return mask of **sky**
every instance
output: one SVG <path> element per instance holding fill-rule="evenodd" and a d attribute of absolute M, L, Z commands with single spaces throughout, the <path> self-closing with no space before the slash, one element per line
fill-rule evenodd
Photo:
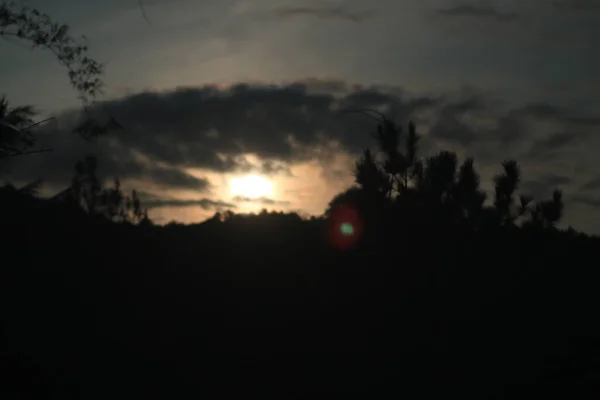
<path fill-rule="evenodd" d="M 63 69 L 49 52 L 31 51 L 17 42 L 0 40 L 0 89 L 14 105 L 33 104 L 44 115 L 58 117 L 38 130 L 40 142 L 54 151 L 1 164 L 0 179 L 21 183 L 43 177 L 45 194 L 58 192 L 69 184 L 76 161 L 91 153 L 99 158 L 99 174 L 109 180 L 118 175 L 126 187 L 137 188 L 156 222 L 198 222 L 227 207 L 239 212 L 275 209 L 320 215 L 332 197 L 353 183 L 352 166 L 362 149 L 373 144 L 368 140 L 374 121 L 360 115 L 344 116 L 338 111 L 346 107 L 369 107 L 384 110 L 401 125 L 413 119 L 423 137 L 421 155 L 430 156 L 441 150 L 455 150 L 460 157 L 473 157 L 486 190 L 505 159 L 517 159 L 523 171 L 522 192 L 546 199 L 555 187 L 563 190 L 566 203 L 564 224 L 591 233 L 600 233 L 600 170 L 596 153 L 600 140 L 596 132 L 600 126 L 600 56 L 594 43 L 600 36 L 600 2 L 596 0 L 459 1 L 451 0 L 290 1 L 276 0 L 142 0 L 105 0 L 101 2 L 22 0 L 70 26 L 73 35 L 86 35 L 92 57 L 105 64 L 105 92 L 98 109 L 115 116 L 125 129 L 90 144 L 70 133 L 79 103 Z M 230 185 L 251 173 L 265 179 L 251 183 L 246 196 Z M 254 190 L 267 180 L 272 186 L 262 192 Z"/>

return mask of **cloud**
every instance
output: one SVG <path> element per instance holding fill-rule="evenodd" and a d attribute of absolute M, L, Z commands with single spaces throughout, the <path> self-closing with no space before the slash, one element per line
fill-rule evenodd
<path fill-rule="evenodd" d="M 211 86 L 178 88 L 170 91 L 147 91 L 99 103 L 96 113 L 104 115 L 112 115 L 124 126 L 124 130 L 114 132 L 92 144 L 83 141 L 67 133 L 77 121 L 75 112 L 66 112 L 38 131 L 42 144 L 53 147 L 55 151 L 24 160 L 16 160 L 12 169 L 14 181 L 36 178 L 41 170 L 49 181 L 66 183 L 70 179 L 75 162 L 90 152 L 98 156 L 100 174 L 109 178 L 145 180 L 168 187 L 207 192 L 211 188 L 208 179 L 185 172 L 193 169 L 210 173 L 243 173 L 280 174 L 291 176 L 290 167 L 294 164 L 318 159 L 325 163 L 340 151 L 355 156 L 374 144 L 368 132 L 373 132 L 375 121 L 361 113 L 343 113 L 348 109 L 375 109 L 385 113 L 389 118 L 404 124 L 410 119 L 414 119 L 423 138 L 420 144 L 422 152 L 427 153 L 442 143 L 469 150 L 472 155 L 497 153 L 499 143 L 508 148 L 529 138 L 525 123 L 527 119 L 561 118 L 564 124 L 591 126 L 592 117 L 576 117 L 572 114 L 560 114 L 551 106 L 527 105 L 514 109 L 505 109 L 485 93 L 473 88 L 438 94 L 411 94 L 399 87 L 359 86 L 337 81 L 311 79 L 287 84 L 235 84 L 228 87 Z"/>
<path fill-rule="evenodd" d="M 581 186 L 580 190 L 585 191 L 593 190 L 597 190 L 600 189 L 600 178 L 595 178 L 588 181 L 584 184 Z"/>
<path fill-rule="evenodd" d="M 521 192 L 528 195 L 532 195 L 535 200 L 543 200 L 549 196 L 554 189 L 563 189 L 573 184 L 573 178 L 564 175 L 548 173 L 541 176 L 536 179 L 528 180 L 523 183 Z"/>
<path fill-rule="evenodd" d="M 551 2 L 552 6 L 559 11 L 572 11 L 581 12 L 596 11 L 600 11 L 600 3 L 596 0 L 555 0 Z"/>
<path fill-rule="evenodd" d="M 366 21 L 374 16 L 374 10 L 356 11 L 352 11 L 342 7 L 307 7 L 297 6 L 295 7 L 280 7 L 273 10 L 273 13 L 277 16 L 284 19 L 302 16 L 312 16 L 321 19 L 338 19 L 358 23 Z"/>
<path fill-rule="evenodd" d="M 561 115 L 562 111 L 558 107 L 545 103 L 531 103 L 522 107 L 517 111 L 526 116 L 530 116 L 536 118 L 555 118 Z"/>
<path fill-rule="evenodd" d="M 288 201 L 281 201 L 268 198 L 264 197 L 256 198 L 252 198 L 241 196 L 235 196 L 232 200 L 238 203 L 253 203 L 257 204 L 274 206 L 276 205 L 283 206 L 287 206 L 292 203 Z"/>
<path fill-rule="evenodd" d="M 289 177 L 293 177 L 293 175 L 289 169 L 289 168 L 282 164 L 275 161 L 270 160 L 268 161 L 262 162 L 258 168 L 253 167 L 249 165 L 244 169 L 241 170 L 251 172 L 253 171 L 267 175 L 284 174 Z"/>
<path fill-rule="evenodd" d="M 159 200 L 161 199 L 153 200 L 143 201 L 143 206 L 150 209 L 164 207 L 187 207 L 198 206 L 205 210 L 216 209 L 234 208 L 238 207 L 234 204 L 221 201 L 217 201 L 206 198 L 200 199 L 187 199 L 183 200 L 179 199 L 169 199 Z"/>
<path fill-rule="evenodd" d="M 450 114 L 448 115 L 443 115 L 433 126 L 430 131 L 430 135 L 434 138 L 457 143 L 463 146 L 469 146 L 477 140 L 478 134 L 470 125 L 460 120 L 460 118 L 454 115 Z"/>
<path fill-rule="evenodd" d="M 562 107 L 542 102 L 535 103 L 530 103 L 514 111 L 524 116 L 537 119 L 541 119 L 559 123 L 585 127 L 595 127 L 600 126 L 600 117 L 593 115 L 583 115 L 572 109 L 566 107 Z"/>
<path fill-rule="evenodd" d="M 576 196 L 571 198 L 571 202 L 582 204 L 592 208 L 600 208 L 600 197 L 599 197 Z"/>
<path fill-rule="evenodd" d="M 153 165 L 143 165 L 139 163 L 130 163 L 128 164 L 121 164 L 119 168 L 111 171 L 114 176 L 125 176 L 128 178 L 153 180 L 153 181 L 162 183 L 174 188 L 188 189 L 200 192 L 208 191 L 210 184 L 207 178 L 197 178 L 178 169 L 170 167 L 161 167 Z"/>
<path fill-rule="evenodd" d="M 548 160 L 556 157 L 559 152 L 568 148 L 570 148 L 581 141 L 588 136 L 585 134 L 578 134 L 571 132 L 559 132 L 549 135 L 549 136 L 538 140 L 533 143 L 529 151 L 528 156 L 539 160 Z"/>
<path fill-rule="evenodd" d="M 501 22 L 512 22 L 517 20 L 521 16 L 517 13 L 509 12 L 501 12 L 492 7 L 486 6 L 463 5 L 447 8 L 441 8 L 436 10 L 437 14 L 440 16 L 451 18 L 456 17 L 464 17 L 486 19 L 492 19 Z"/>
<path fill-rule="evenodd" d="M 598 24 L 593 17 L 598 15 L 596 11 L 600 10 L 599 2 L 595 0 L 588 1 L 582 0 L 527 0 L 529 1 L 504 3 L 507 8 L 500 8 L 499 1 L 494 5 L 473 2 L 450 7 L 429 9 L 422 14 L 447 34 L 457 35 L 464 40 L 461 47 L 468 48 L 477 44 L 478 50 L 493 43 L 497 62 L 502 63 L 502 58 L 506 57 L 516 63 L 535 62 L 532 56 L 534 50 L 537 59 L 545 58 L 552 63 L 558 53 L 564 51 L 578 58 L 590 52 L 591 42 L 589 38 L 597 36 Z M 557 83 L 557 79 L 548 79 L 553 84 Z M 570 84 L 574 79 L 569 79 Z"/>
<path fill-rule="evenodd" d="M 13 159 L 9 165 L 12 179 L 17 181 L 31 178 L 42 172 L 48 182 L 56 185 L 67 184 L 72 174 L 75 163 L 86 154 L 93 153 L 99 158 L 99 174 L 107 178 L 148 180 L 167 187 L 206 191 L 210 186 L 207 179 L 190 175 L 186 170 L 195 169 L 216 173 L 255 172 L 265 174 L 289 174 L 290 165 L 326 155 L 325 151 L 331 142 L 339 143 L 342 149 L 354 155 L 371 144 L 368 132 L 374 128 L 373 120 L 361 115 L 343 115 L 340 111 L 346 107 L 371 108 L 383 107 L 397 121 L 405 121 L 413 113 L 433 108 L 438 104 L 438 99 L 399 97 L 393 90 L 351 86 L 345 88 L 322 81 L 310 80 L 306 82 L 277 85 L 240 83 L 226 88 L 213 86 L 179 88 L 170 91 L 156 92 L 148 91 L 99 103 L 95 112 L 101 116 L 110 115 L 115 117 L 124 128 L 99 139 L 94 143 L 88 143 L 68 133 L 79 120 L 76 111 L 66 112 L 37 131 L 41 143 L 55 149 L 54 151 L 26 159 Z M 337 89 L 333 92 L 327 92 L 332 87 Z"/>
<path fill-rule="evenodd" d="M 439 117 L 428 133 L 434 138 L 454 142 L 466 147 L 474 143 L 478 138 L 481 139 L 480 134 L 472 125 L 465 121 L 465 116 L 472 115 L 488 110 L 488 105 L 483 96 L 479 93 L 468 90 L 464 90 L 456 100 L 452 101 L 448 101 L 440 108 Z"/>
<path fill-rule="evenodd" d="M 3 166 L 12 182 L 18 183 L 42 177 L 56 190 L 68 185 L 76 162 L 91 152 L 98 156 L 100 176 L 108 179 L 135 180 L 135 188 L 156 193 L 163 188 L 170 197 L 143 198 L 147 205 L 162 210 L 195 206 L 204 209 L 235 206 L 241 210 L 246 203 L 298 208 L 303 200 L 261 199 L 236 198 L 223 201 L 219 191 L 220 174 L 251 173 L 272 174 L 274 179 L 288 179 L 306 187 L 307 196 L 314 200 L 313 190 L 324 196 L 322 189 L 304 181 L 313 171 L 304 166 L 320 165 L 324 170 L 317 173 L 333 186 L 351 175 L 352 161 L 367 147 L 375 147 L 370 134 L 375 129 L 375 121 L 361 113 L 342 113 L 347 109 L 377 109 L 402 125 L 413 119 L 421 136 L 420 149 L 421 156 L 429 156 L 440 150 L 456 150 L 460 158 L 470 156 L 475 158 L 484 183 L 489 184 L 491 176 L 499 171 L 499 161 L 515 158 L 520 161 L 532 192 L 545 193 L 553 186 L 573 186 L 563 175 L 565 170 L 580 171 L 578 179 L 589 179 L 589 169 L 594 167 L 595 154 L 582 148 L 582 153 L 569 159 L 563 152 L 566 147 L 581 144 L 590 149 L 596 127 L 593 115 L 547 102 L 512 104 L 499 101 L 489 94 L 475 88 L 435 93 L 413 93 L 396 86 L 360 86 L 341 81 L 309 79 L 283 84 L 240 83 L 229 86 L 184 87 L 166 91 L 147 91 L 101 102 L 95 112 L 102 115 L 112 115 L 125 127 L 90 144 L 69 133 L 78 116 L 72 110 L 36 130 L 41 144 L 56 149 L 52 152 L 24 158 L 16 158 Z M 174 192 L 188 191 L 180 198 Z M 546 162 L 552 152 L 552 164 Z"/>
<path fill-rule="evenodd" d="M 137 195 L 140 199 L 144 208 L 153 209 L 169 207 L 191 207 L 198 206 L 204 210 L 209 210 L 214 209 L 219 210 L 231 208 L 237 208 L 236 204 L 227 202 L 220 200 L 215 200 L 207 198 L 191 199 L 181 199 L 169 197 L 165 197 L 152 192 L 148 192 L 143 190 L 138 190 Z"/>
<path fill-rule="evenodd" d="M 39 132 L 40 141 L 53 143 L 53 151 L 45 153 L 27 160 L 17 158 L 7 161 L 5 166 L 9 176 L 16 181 L 28 180 L 34 176 L 43 178 L 47 185 L 56 188 L 67 186 L 75 172 L 75 164 L 87 155 L 94 155 L 98 160 L 98 178 L 105 182 L 110 181 L 115 178 L 148 181 L 175 189 L 193 190 L 199 192 L 206 192 L 210 190 L 211 185 L 208 179 L 191 175 L 180 168 L 154 160 L 144 153 L 123 145 L 121 141 L 115 138 L 108 137 L 95 143 L 89 143 L 69 134 L 69 130 L 54 124 L 50 124 Z"/>
<path fill-rule="evenodd" d="M 143 158 L 134 152 L 122 146 L 110 146 L 101 141 L 95 146 L 74 140 L 71 146 L 57 146 L 54 151 L 36 158 L 32 158 L 29 163 L 22 160 L 7 160 L 5 165 L 7 174 L 10 179 L 19 182 L 36 177 L 42 177 L 46 185 L 55 190 L 62 189 L 68 185 L 75 172 L 75 164 L 86 155 L 95 155 L 99 162 L 97 176 L 103 182 L 107 183 L 116 178 L 152 182 L 158 185 L 175 189 L 190 190 L 204 193 L 210 191 L 211 185 L 207 178 L 193 176 L 179 168 L 154 162 Z M 60 135 L 52 135 L 52 139 L 69 134 L 62 131 Z"/>
<path fill-rule="evenodd" d="M 544 124 L 555 131 L 555 132 L 536 139 L 532 144 L 526 157 L 534 158 L 538 160 L 549 160 L 557 157 L 557 155 L 568 150 L 573 150 L 578 145 L 583 144 L 600 125 L 600 117 L 583 113 L 569 108 L 554 105 L 542 102 L 530 103 L 513 110 L 513 114 L 523 120 L 528 120 Z"/>

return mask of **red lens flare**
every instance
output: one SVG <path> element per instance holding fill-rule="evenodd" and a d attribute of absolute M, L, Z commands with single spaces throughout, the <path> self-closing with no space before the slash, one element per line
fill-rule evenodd
<path fill-rule="evenodd" d="M 328 221 L 327 232 L 329 243 L 335 248 L 339 250 L 347 250 L 352 248 L 356 245 L 360 238 L 362 233 L 362 220 L 359 213 L 356 208 L 350 205 L 344 205 L 338 207 L 332 211 Z"/>

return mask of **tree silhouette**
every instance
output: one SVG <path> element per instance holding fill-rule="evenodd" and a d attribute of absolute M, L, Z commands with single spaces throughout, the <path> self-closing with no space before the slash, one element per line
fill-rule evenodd
<path fill-rule="evenodd" d="M 75 176 L 72 178 L 71 187 L 73 195 L 87 213 L 93 214 L 97 213 L 98 200 L 102 189 L 101 184 L 96 174 L 97 170 L 97 160 L 94 156 L 88 155 L 83 160 L 76 163 L 75 168 Z"/>
<path fill-rule="evenodd" d="M 106 188 L 101 191 L 99 195 L 99 203 L 102 205 L 104 214 L 107 218 L 117 222 L 124 222 L 137 223 L 148 219 L 147 211 L 142 208 L 141 202 L 135 190 L 132 190 L 131 196 L 125 196 L 121 190 L 121 185 L 119 180 L 115 179 L 113 188 Z"/>
<path fill-rule="evenodd" d="M 325 211 L 324 216 L 329 217 L 335 209 L 342 205 L 351 205 L 357 208 L 362 209 L 364 208 L 364 192 L 362 188 L 358 187 L 350 187 L 345 191 L 338 194 L 330 201 Z"/>
<path fill-rule="evenodd" d="M 544 200 L 532 205 L 530 201 L 523 209 L 523 213 L 529 213 L 530 219 L 524 222 L 524 226 L 551 229 L 555 228 L 556 224 L 562 219 L 564 211 L 564 205 L 562 197 L 562 192 L 559 190 L 554 190 L 551 200 Z"/>
<path fill-rule="evenodd" d="M 120 180 L 115 178 L 113 187 L 104 188 L 101 181 L 97 175 L 97 158 L 91 155 L 87 155 L 84 160 L 76 163 L 75 170 L 75 174 L 72 179 L 70 188 L 71 198 L 89 214 L 100 215 L 115 222 L 139 223 L 143 221 L 146 225 L 151 223 L 147 210 L 142 207 L 142 204 L 136 190 L 132 190 L 131 195 L 127 196 L 122 192 Z"/>
<path fill-rule="evenodd" d="M 383 115 L 371 110 L 365 111 L 379 114 L 379 120 L 375 134 L 380 153 L 376 156 L 368 148 L 356 163 L 354 173 L 357 186 L 335 196 L 329 204 L 326 215 L 331 215 L 333 209 L 349 203 L 358 205 L 367 219 L 382 218 L 381 213 L 390 213 L 406 222 L 422 223 L 462 227 L 466 229 L 476 230 L 484 226 L 506 227 L 520 225 L 553 228 L 561 219 L 564 208 L 561 191 L 555 191 L 551 200 L 534 203 L 532 197 L 519 194 L 519 205 L 515 200 L 521 177 L 520 167 L 513 159 L 502 163 L 502 173 L 494 177 L 494 195 L 492 208 L 484 206 L 487 196 L 480 188 L 480 178 L 475 169 L 473 158 L 468 158 L 460 164 L 455 153 L 444 151 L 425 159 L 417 157 L 419 137 L 413 122 L 409 122 L 406 138 L 402 141 L 403 129 Z"/>
<path fill-rule="evenodd" d="M 455 201 L 454 194 L 455 179 L 457 172 L 458 161 L 456 155 L 451 152 L 444 151 L 435 156 L 428 158 L 426 162 L 423 177 L 423 185 L 421 189 L 426 200 L 433 205 L 438 204 L 448 205 Z"/>
<path fill-rule="evenodd" d="M 379 165 L 377 164 L 371 151 L 367 149 L 360 160 L 356 162 L 354 175 L 355 177 L 355 182 L 363 188 L 363 190 L 374 198 L 383 198 L 389 195 L 392 188 L 392 184 L 389 177 Z"/>
<path fill-rule="evenodd" d="M 553 191 L 552 199 L 540 203 L 541 213 L 542 213 L 544 225 L 547 227 L 553 227 L 563 218 L 564 204 L 562 198 L 562 192 L 557 189 Z"/>
<path fill-rule="evenodd" d="M 498 175 L 494 178 L 495 188 L 495 194 L 494 205 L 499 221 L 500 225 L 512 225 L 519 215 L 514 213 L 515 204 L 514 200 L 514 196 L 520 182 L 521 176 L 520 169 L 515 161 L 510 160 L 502 163 L 503 173 Z"/>
<path fill-rule="evenodd" d="M 460 206 L 459 217 L 467 226 L 472 227 L 479 225 L 482 215 L 483 206 L 487 196 L 480 188 L 480 178 L 474 167 L 474 162 L 472 158 L 467 158 L 460 167 L 456 184 L 454 190 L 454 195 L 457 202 Z"/>

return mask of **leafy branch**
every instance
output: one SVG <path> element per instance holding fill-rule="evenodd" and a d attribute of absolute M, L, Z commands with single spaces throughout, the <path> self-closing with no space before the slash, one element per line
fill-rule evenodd
<path fill-rule="evenodd" d="M 30 43 L 31 49 L 42 48 L 48 50 L 54 54 L 58 60 L 67 70 L 70 83 L 79 94 L 80 100 L 87 106 L 91 104 L 98 95 L 102 93 L 103 82 L 100 78 L 103 72 L 103 65 L 88 56 L 88 46 L 71 36 L 68 25 L 55 22 L 50 16 L 30 7 L 19 5 L 14 1 L 1 1 L 0 6 L 0 37 L 7 38 L 12 37 Z"/>
<path fill-rule="evenodd" d="M 11 0 L 0 0 L 0 38 L 14 38 L 30 44 L 32 50 L 40 48 L 50 51 L 67 70 L 71 86 L 76 90 L 83 105 L 83 122 L 74 129 L 75 133 L 88 140 L 104 134 L 113 129 L 124 129 L 112 117 L 106 122 L 99 121 L 93 116 L 92 109 L 97 97 L 101 94 L 104 85 L 101 78 L 103 74 L 103 65 L 88 56 L 88 47 L 83 36 L 80 40 L 73 37 L 70 33 L 68 25 L 56 22 L 48 15 L 40 12 L 36 9 L 28 7 Z M 49 150 L 26 151 L 31 145 L 32 136 L 20 134 L 22 147 L 9 149 L 3 156 L 9 156 L 35 153 Z M 14 130 L 8 134 L 15 136 Z M 1 140 L 4 145 L 7 140 Z M 2 117 L 1 122 L 6 122 Z"/>
<path fill-rule="evenodd" d="M 33 117 L 37 112 L 30 106 L 23 106 L 10 108 L 8 102 L 4 96 L 0 100 L 0 159 L 16 156 L 40 153 L 51 151 L 51 149 L 43 148 L 32 150 L 36 143 L 36 138 L 30 129 L 55 118 L 52 117 L 36 122 L 33 121 Z"/>

